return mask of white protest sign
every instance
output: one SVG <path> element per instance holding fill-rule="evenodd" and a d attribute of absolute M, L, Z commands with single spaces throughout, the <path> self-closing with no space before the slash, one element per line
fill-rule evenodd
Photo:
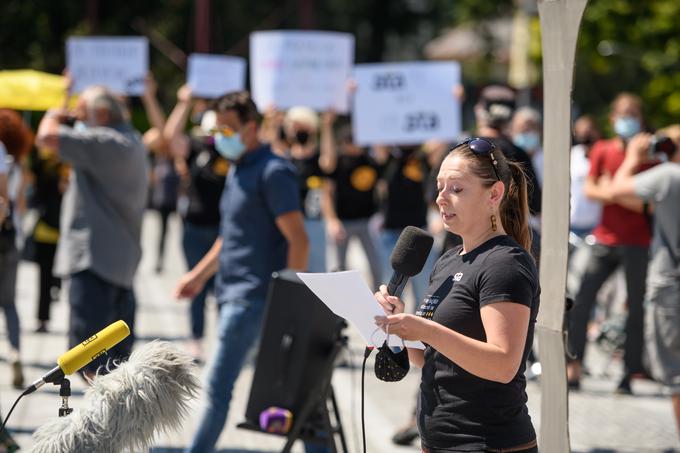
<path fill-rule="evenodd" d="M 66 46 L 67 67 L 73 82 L 73 91 L 78 94 L 91 85 L 104 85 L 118 94 L 143 95 L 145 78 L 148 72 L 148 40 L 143 37 L 69 37 Z"/>
<path fill-rule="evenodd" d="M 353 135 L 356 143 L 363 146 L 374 144 L 396 145 L 419 144 L 430 139 L 449 141 L 457 139 L 461 130 L 461 110 L 459 101 L 453 95 L 453 87 L 460 83 L 460 65 L 455 62 L 411 62 L 407 63 L 363 64 L 355 65 L 354 78 L 357 86 L 354 98 L 352 118 Z"/>
<path fill-rule="evenodd" d="M 233 91 L 243 90 L 245 86 L 245 72 L 246 64 L 243 58 L 220 55 L 202 54 L 191 54 L 188 59 L 188 70 L 187 81 L 192 90 L 193 96 L 205 98 L 216 98 L 226 93 Z"/>
<path fill-rule="evenodd" d="M 252 33 L 250 37 L 250 81 L 254 100 L 261 112 L 271 106 L 281 109 L 302 105 L 321 111 L 331 108 L 341 113 L 347 112 L 349 108 L 347 87 L 354 59 L 354 38 L 351 34 L 332 32 L 304 31 L 267 31 Z"/>

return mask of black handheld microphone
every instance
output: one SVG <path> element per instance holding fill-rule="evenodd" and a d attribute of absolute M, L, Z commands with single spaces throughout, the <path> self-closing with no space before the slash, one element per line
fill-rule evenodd
<path fill-rule="evenodd" d="M 387 286 L 388 293 L 399 298 L 409 278 L 418 274 L 423 268 L 433 244 L 434 239 L 431 235 L 419 228 L 412 226 L 407 226 L 402 232 L 391 255 L 390 260 L 394 272 Z"/>

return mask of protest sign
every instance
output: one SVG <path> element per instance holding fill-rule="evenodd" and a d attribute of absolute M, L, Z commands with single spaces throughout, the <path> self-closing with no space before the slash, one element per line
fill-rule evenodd
<path fill-rule="evenodd" d="M 194 96 L 204 98 L 216 98 L 226 93 L 233 91 L 243 90 L 245 85 L 245 61 L 243 58 L 220 55 L 200 54 L 191 54 L 188 59 L 187 82 L 191 88 Z"/>
<path fill-rule="evenodd" d="M 146 38 L 142 37 L 70 37 L 67 41 L 66 53 L 68 70 L 73 81 L 73 93 L 79 93 L 91 85 L 104 85 L 116 93 L 131 95 L 141 95 L 144 91 L 144 83 L 148 70 L 148 43 Z"/>
<path fill-rule="evenodd" d="M 302 105 L 321 111 L 331 108 L 341 113 L 347 112 L 349 107 L 347 86 L 351 72 L 354 56 L 354 39 L 352 35 L 344 33 L 309 31 L 268 31 L 251 33 L 250 42 L 250 79 L 254 100 L 262 112 L 271 106 L 281 109 Z"/>
<path fill-rule="evenodd" d="M 458 139 L 461 129 L 461 117 L 460 104 L 453 94 L 453 88 L 460 83 L 460 66 L 455 62 L 411 62 L 405 63 L 363 64 L 355 66 L 354 77 L 357 87 L 354 97 L 352 121 L 354 140 L 360 145 L 383 144 L 387 145 L 408 144 L 418 144 L 431 139 L 449 141 Z"/>

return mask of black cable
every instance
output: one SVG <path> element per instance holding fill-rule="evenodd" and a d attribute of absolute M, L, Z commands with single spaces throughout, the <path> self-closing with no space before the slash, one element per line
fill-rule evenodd
<path fill-rule="evenodd" d="M 24 391 L 24 392 L 20 394 L 18 398 L 15 401 L 0 427 L 0 433 L 4 429 L 7 422 L 10 416 L 21 398 L 26 394 L 27 394 L 27 391 Z"/>
<path fill-rule="evenodd" d="M 351 348 L 348 343 L 344 345 L 348 354 L 348 365 L 350 372 L 350 411 L 352 423 L 352 440 L 354 451 L 359 452 L 358 430 L 356 428 L 356 391 L 357 387 L 356 382 L 356 370 L 354 364 L 354 359 Z"/>
<path fill-rule="evenodd" d="M 364 400 L 365 394 L 364 390 L 365 378 L 365 374 L 366 362 L 372 351 L 373 347 L 367 346 L 365 349 L 362 367 L 361 380 L 361 415 L 362 435 L 363 449 L 363 453 L 366 453 L 366 437 L 365 428 L 364 405 Z"/>

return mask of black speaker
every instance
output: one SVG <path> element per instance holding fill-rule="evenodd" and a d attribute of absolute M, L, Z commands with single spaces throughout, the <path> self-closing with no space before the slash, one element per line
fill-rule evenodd
<path fill-rule="evenodd" d="M 290 410 L 294 415 L 299 414 L 311 391 L 318 386 L 320 380 L 328 379 L 329 360 L 333 360 L 333 351 L 346 324 L 344 320 L 332 313 L 291 270 L 273 274 L 269 289 L 266 311 L 260 338 L 260 345 L 246 412 L 246 420 L 248 424 L 259 425 L 259 414 L 272 405 Z"/>

